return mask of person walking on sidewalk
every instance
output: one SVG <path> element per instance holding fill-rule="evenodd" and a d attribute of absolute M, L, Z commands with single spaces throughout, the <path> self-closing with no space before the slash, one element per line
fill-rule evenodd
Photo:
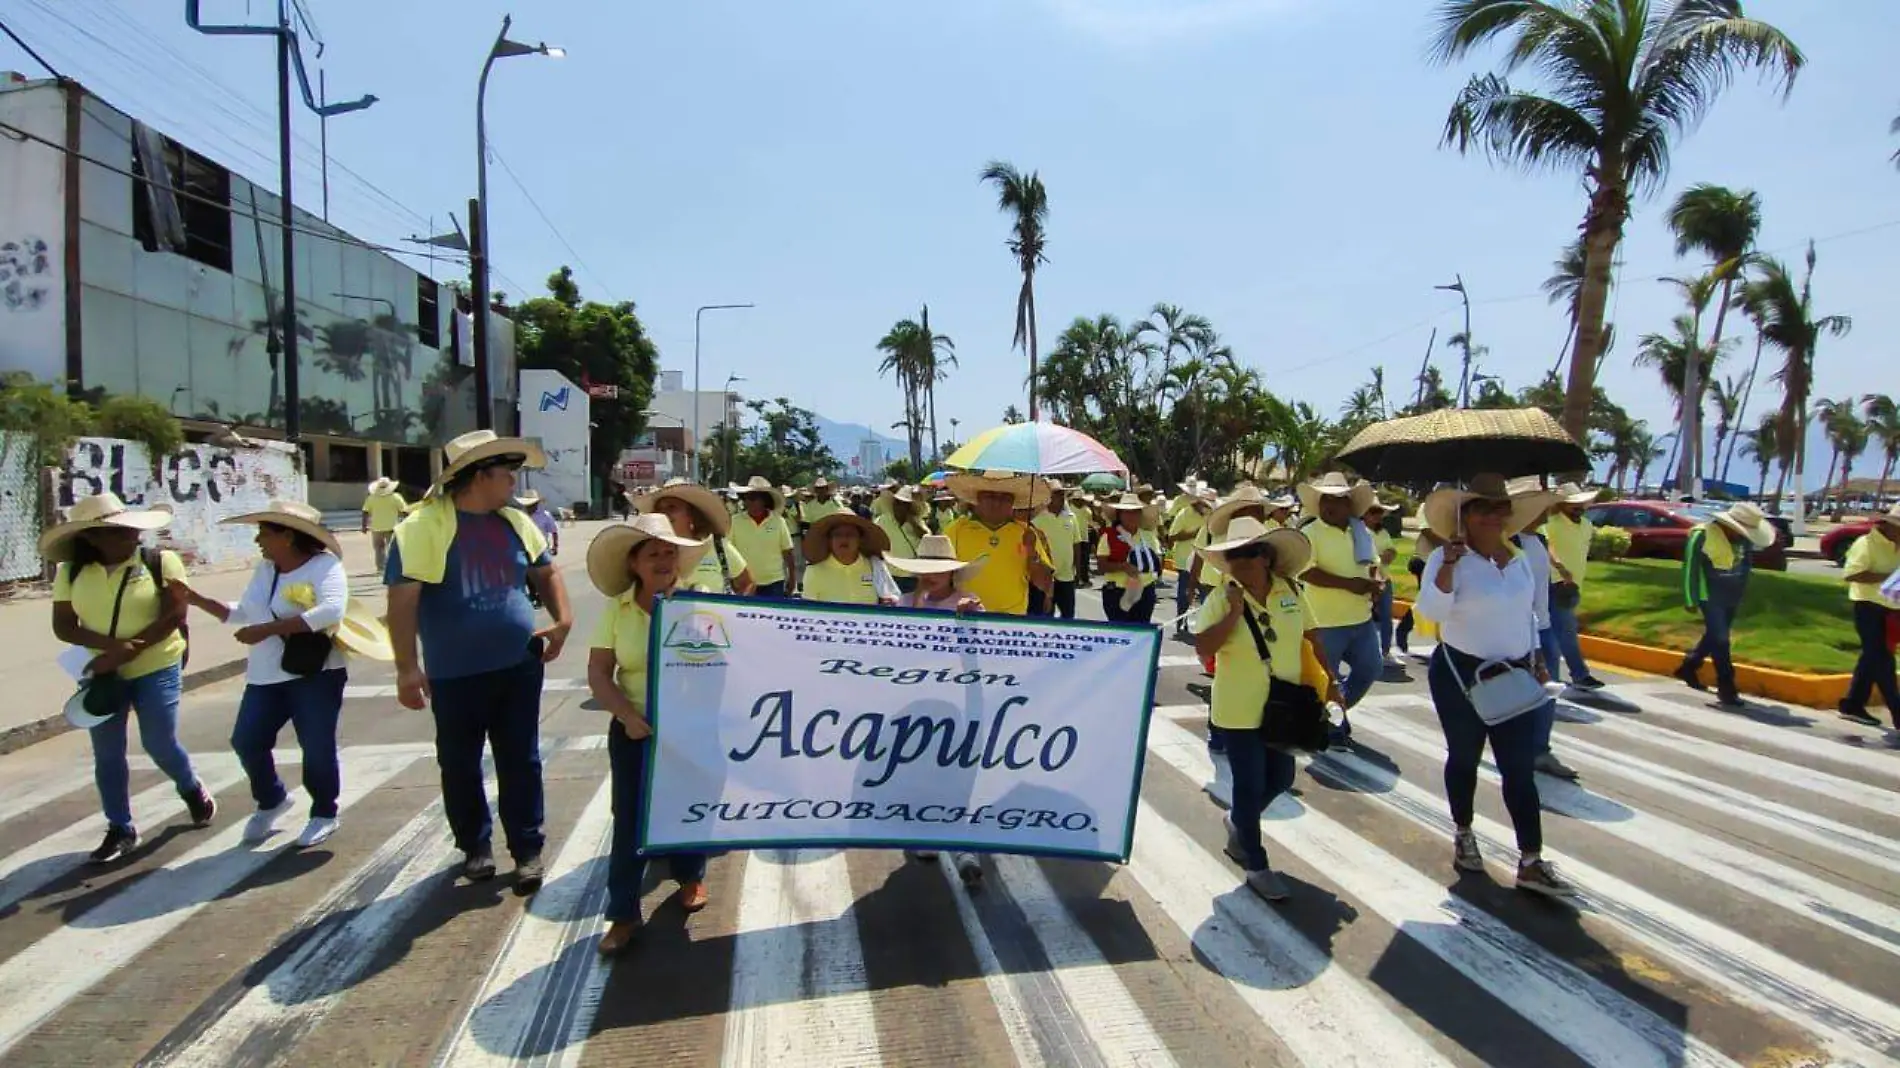
<path fill-rule="evenodd" d="M 673 479 L 657 490 L 640 497 L 636 503 L 641 514 L 663 514 L 669 521 L 675 535 L 695 542 L 706 541 L 710 550 L 699 557 L 694 569 L 681 577 L 678 587 L 683 590 L 748 596 L 755 590 L 755 584 L 749 569 L 749 559 L 729 539 L 733 520 L 715 493 L 684 479 Z"/>
<path fill-rule="evenodd" d="M 386 477 L 380 477 L 369 484 L 361 510 L 362 516 L 361 532 L 370 535 L 377 572 L 381 572 L 386 564 L 387 550 L 396 527 L 408 510 L 410 504 L 401 496 L 396 480 Z"/>
<path fill-rule="evenodd" d="M 1565 483 L 1556 488 L 1557 502 L 1545 525 L 1545 536 L 1550 549 L 1554 580 L 1548 597 L 1552 628 L 1563 664 L 1569 666 L 1571 687 L 1583 690 L 1601 689 L 1605 684 L 1594 676 L 1584 658 L 1580 643 L 1578 613 L 1583 585 L 1587 576 L 1590 548 L 1595 528 L 1583 509 L 1597 500 L 1597 491 L 1582 488 L 1574 483 Z M 1550 661 L 1546 666 L 1554 681 L 1563 681 L 1562 665 Z"/>
<path fill-rule="evenodd" d="M 1535 508 L 1525 527 L 1510 539 L 1529 565 L 1536 584 L 1533 601 L 1540 651 L 1546 664 L 1554 662 L 1558 657 L 1555 633 L 1551 626 L 1549 599 L 1551 587 L 1552 563 L 1548 545 L 1541 531 L 1555 497 L 1543 489 L 1536 477 L 1513 481 L 1507 488 L 1514 501 L 1522 501 L 1525 509 Z M 1557 704 L 1552 700 L 1536 713 L 1539 717 L 1534 765 L 1536 770 L 1569 781 L 1579 780 L 1579 773 L 1555 756 L 1552 746 Z"/>
<path fill-rule="evenodd" d="M 1205 530 L 1207 514 L 1213 509 L 1215 495 L 1212 487 L 1195 479 L 1179 485 L 1183 495 L 1177 499 L 1178 506 L 1166 530 L 1167 549 L 1176 567 L 1175 612 L 1174 634 L 1178 639 L 1188 636 L 1189 616 L 1197 589 L 1191 573 L 1195 559 L 1195 539 Z"/>
<path fill-rule="evenodd" d="M 88 682 L 87 716 L 96 787 L 107 824 L 103 840 L 88 858 L 97 865 L 125 858 L 141 841 L 131 808 L 127 739 L 128 708 L 137 716 L 142 747 L 175 786 L 196 828 L 210 825 L 218 805 L 194 771 L 190 757 L 177 739 L 182 669 L 188 642 L 181 628 L 189 605 L 184 564 L 175 552 L 141 550 L 141 534 L 166 528 L 173 519 L 168 507 L 133 511 L 109 490 L 82 499 L 69 510 L 67 520 L 45 531 L 37 545 L 42 559 L 58 563 L 53 586 L 52 631 L 59 640 L 96 652 L 84 669 Z"/>
<path fill-rule="evenodd" d="M 731 519 L 731 544 L 746 561 L 758 597 L 784 600 L 797 586 L 797 568 L 790 529 L 791 520 L 784 516 L 784 495 L 763 477 L 753 475 L 740 493 L 741 511 Z"/>
<path fill-rule="evenodd" d="M 521 492 L 515 499 L 515 506 L 528 515 L 536 527 L 547 541 L 550 556 L 558 556 L 560 544 L 559 524 L 540 493 L 531 489 Z"/>
<path fill-rule="evenodd" d="M 1730 708 L 1743 708 L 1731 655 L 1731 631 L 1745 596 L 1754 552 L 1773 545 L 1776 534 L 1756 505 L 1740 502 L 1693 528 L 1684 547 L 1682 584 L 1685 608 L 1702 615 L 1705 633 L 1673 674 L 1696 691 L 1708 690 L 1699 675 L 1704 660 L 1714 660 L 1719 705 Z"/>
<path fill-rule="evenodd" d="M 1473 825 L 1479 766 L 1487 740 L 1500 775 L 1504 801 L 1513 825 L 1520 854 L 1516 887 L 1553 897 L 1571 897 L 1576 891 L 1542 855 L 1541 809 L 1534 767 L 1540 719 L 1551 699 L 1536 692 L 1536 683 L 1549 681 L 1538 642 L 1534 602 L 1537 580 L 1523 553 L 1508 540 L 1548 503 L 1532 494 L 1514 498 L 1496 474 L 1472 477 L 1469 489 L 1444 488 L 1429 495 L 1421 509 L 1426 524 L 1447 543 L 1429 558 L 1420 590 L 1419 608 L 1439 626 L 1441 636 L 1429 668 L 1430 695 L 1446 739 L 1445 788 L 1454 827 L 1454 868 L 1481 873 L 1485 867 Z M 1475 688 L 1482 682 L 1521 682 L 1536 704 L 1511 709 L 1486 700 L 1488 718 L 1480 715 Z M 1480 667 L 1503 666 L 1505 673 L 1477 677 Z"/>
<path fill-rule="evenodd" d="M 1342 704 L 1349 715 L 1334 727 L 1334 744 L 1343 746 L 1351 741 L 1350 710 L 1364 698 L 1384 672 L 1379 634 L 1372 610 L 1382 588 L 1375 543 L 1363 517 L 1376 500 L 1372 486 L 1364 481 L 1350 482 L 1342 473 L 1332 472 L 1298 487 L 1302 510 L 1308 518 L 1301 528 L 1312 546 L 1311 564 L 1303 576 L 1319 630 L 1318 648 L 1331 674 L 1346 669 Z"/>
<path fill-rule="evenodd" d="M 1883 594 L 1881 586 L 1900 570 L 1900 504 L 1877 518 L 1873 529 L 1856 540 L 1848 551 L 1843 568 L 1860 649 L 1848 692 L 1839 706 L 1839 714 L 1848 720 L 1876 727 L 1879 723 L 1867 710 L 1868 699 L 1877 689 L 1887 705 L 1890 721 L 1900 728 L 1900 684 L 1896 684 L 1896 658 L 1890 634 L 1900 610 L 1900 600 Z"/>
<path fill-rule="evenodd" d="M 272 501 L 264 511 L 226 518 L 223 523 L 257 526 L 256 542 L 263 556 L 238 601 L 230 604 L 192 593 L 191 603 L 222 621 L 237 626 L 236 639 L 248 648 L 245 683 L 230 741 L 248 778 L 257 809 L 245 826 L 244 839 L 252 843 L 272 836 L 279 819 L 293 808 L 293 800 L 278 773 L 272 752 L 283 726 L 291 725 L 299 742 L 303 785 L 311 800 L 309 819 L 295 842 L 299 848 L 315 847 L 336 833 L 341 782 L 337 732 L 347 675 L 343 652 L 328 633 L 342 623 L 349 604 L 348 581 L 336 536 L 324 526 L 318 510 L 298 501 Z"/>
<path fill-rule="evenodd" d="M 1391 579 L 1392 567 L 1396 560 L 1396 549 L 1393 538 L 1385 527 L 1389 509 L 1376 498 L 1362 518 L 1372 536 L 1382 589 L 1373 602 L 1373 619 L 1378 631 L 1383 662 L 1386 667 L 1399 667 L 1400 663 L 1392 652 L 1395 625 L 1394 616 L 1395 595 Z"/>
<path fill-rule="evenodd" d="M 384 577 L 400 704 L 410 709 L 431 708 L 445 812 L 457 846 L 465 855 L 463 874 L 473 882 L 493 878 L 492 819 L 483 779 L 483 748 L 492 752 L 499 791 L 498 808 L 520 892 L 533 892 L 543 881 L 544 811 L 539 715 L 545 663 L 559 657 L 572 621 L 567 593 L 540 532 L 526 515 L 512 507 L 517 469 L 546 466 L 538 444 L 480 429 L 453 439 L 444 448 L 445 464 L 431 496 L 397 527 Z M 551 614 L 552 624 L 539 630 L 527 590 L 529 583 Z"/>
<path fill-rule="evenodd" d="M 608 741 L 613 823 L 607 873 L 606 932 L 597 947 L 601 956 L 622 954 L 638 936 L 644 923 L 640 908 L 647 858 L 639 851 L 647 761 L 654 756 L 646 707 L 649 639 L 657 600 L 674 590 L 681 577 L 692 572 L 711 547 L 708 542 L 680 536 L 664 516 L 645 513 L 626 525 L 609 526 L 597 535 L 586 553 L 589 579 L 610 600 L 590 642 L 587 675 L 591 695 L 611 714 Z M 679 902 L 686 913 L 697 913 L 710 903 L 705 881 L 706 855 L 676 852 L 667 858 L 671 873 L 680 886 Z"/>

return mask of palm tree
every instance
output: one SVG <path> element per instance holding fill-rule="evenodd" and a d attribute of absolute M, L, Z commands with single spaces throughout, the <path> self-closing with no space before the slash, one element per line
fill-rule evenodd
<path fill-rule="evenodd" d="M 1834 494 L 1836 513 L 1844 507 L 1853 460 L 1867 447 L 1869 435 L 1866 425 L 1860 418 L 1854 399 L 1850 397 L 1838 401 L 1824 398 L 1815 404 L 1815 413 L 1821 422 L 1828 441 L 1834 453 L 1822 491 L 1822 503 L 1825 504 L 1826 490 L 1838 463 L 1841 479 Z"/>
<path fill-rule="evenodd" d="M 1635 490 L 1640 493 L 1644 484 L 1647 470 L 1650 465 L 1664 456 L 1664 450 L 1655 443 L 1655 439 L 1638 420 L 1638 427 L 1632 437 L 1631 443 L 1635 468 Z"/>
<path fill-rule="evenodd" d="M 1163 302 L 1153 305 L 1149 316 L 1133 324 L 1129 337 L 1145 339 L 1152 335 L 1162 361 L 1156 381 L 1150 384 L 1157 399 L 1154 409 L 1157 456 L 1160 460 L 1157 469 L 1164 481 L 1173 481 L 1172 472 L 1166 460 L 1167 450 L 1159 447 L 1165 434 L 1165 415 L 1158 401 L 1173 380 L 1171 374 L 1177 349 L 1185 355 L 1194 352 L 1197 346 L 1211 340 L 1214 332 L 1211 324 L 1204 316 L 1185 312 L 1178 306 Z"/>
<path fill-rule="evenodd" d="M 1579 305 L 1584 279 L 1585 255 L 1583 238 L 1579 236 L 1567 245 L 1561 255 L 1552 265 L 1553 273 L 1540 284 L 1550 304 L 1564 303 L 1567 311 L 1568 328 L 1553 373 L 1558 371 L 1574 340 L 1578 321 Z"/>
<path fill-rule="evenodd" d="M 1584 440 L 1598 361 L 1605 350 L 1604 321 L 1611 269 L 1634 196 L 1655 188 L 1666 177 L 1672 144 L 1694 127 L 1737 73 L 1752 67 L 1773 75 L 1787 92 L 1805 59 L 1791 40 L 1771 24 L 1741 16 L 1739 0 L 1679 0 L 1657 11 L 1645 0 L 1442 0 L 1433 50 L 1441 62 L 1457 61 L 1497 38 L 1510 38 L 1504 59 L 1506 74 L 1530 67 L 1546 85 L 1543 95 L 1514 87 L 1503 74 L 1475 75 L 1453 104 L 1444 127 L 1442 142 L 1467 153 L 1476 145 L 1493 158 L 1529 168 L 1547 167 L 1583 177 L 1590 201 L 1580 229 L 1585 248 L 1585 266 L 1563 423 L 1576 439 Z"/>
<path fill-rule="evenodd" d="M 1675 250 L 1678 257 L 1700 251 L 1713 261 L 1708 277 L 1721 283 L 1721 294 L 1709 343 L 1711 352 L 1720 352 L 1726 316 L 1733 299 L 1733 291 L 1752 252 L 1761 223 L 1759 197 L 1751 190 L 1738 191 L 1711 184 L 1696 184 L 1683 191 L 1669 209 L 1668 223 L 1676 239 Z M 1688 484 L 1688 471 L 1701 475 L 1701 399 L 1708 382 L 1692 368 L 1686 389 L 1691 398 L 1682 432 L 1695 452 L 1684 465 L 1683 484 Z"/>
<path fill-rule="evenodd" d="M 1699 367 L 1704 378 L 1713 365 L 1713 357 L 1701 349 L 1694 315 L 1679 314 L 1672 319 L 1673 334 L 1648 333 L 1639 339 L 1637 355 L 1632 359 L 1635 366 L 1657 368 L 1665 390 L 1674 399 L 1674 411 L 1678 426 L 1686 423 L 1685 408 L 1688 402 L 1685 391 L 1692 367 Z M 1665 473 L 1665 479 L 1676 476 L 1673 469 Z M 1677 487 L 1686 487 L 1688 483 L 1677 481 Z M 1682 448 L 1680 434 L 1675 448 Z"/>
<path fill-rule="evenodd" d="M 878 350 L 885 354 L 879 366 L 880 375 L 891 374 L 896 377 L 903 399 L 905 418 L 899 425 L 906 428 L 911 463 L 914 468 L 922 467 L 922 430 L 921 405 L 923 367 L 920 354 L 932 348 L 923 327 L 914 320 L 902 319 L 877 343 Z"/>
<path fill-rule="evenodd" d="M 1782 455 L 1778 434 L 1779 418 L 1774 412 L 1762 416 L 1755 429 L 1739 433 L 1737 437 L 1745 441 L 1741 448 L 1744 458 L 1753 459 L 1759 470 L 1758 498 L 1765 496 L 1766 481 L 1769 467 Z"/>
<path fill-rule="evenodd" d="M 1816 345 L 1823 334 L 1841 337 L 1852 331 L 1852 318 L 1842 315 L 1815 317 L 1812 312 L 1811 283 L 1816 257 L 1812 241 L 1806 255 L 1807 271 L 1798 291 L 1784 263 L 1767 256 L 1758 261 L 1759 276 L 1744 284 L 1741 299 L 1744 309 L 1755 323 L 1764 343 L 1784 353 L 1784 364 L 1773 377 L 1783 385 L 1784 395 L 1779 418 L 1778 441 L 1793 470 L 1797 487 L 1795 521 L 1796 532 L 1806 533 L 1801 482 L 1804 472 L 1808 401 L 1812 388 Z"/>
<path fill-rule="evenodd" d="M 921 310 L 920 334 L 928 343 L 920 345 L 918 355 L 919 374 L 928 403 L 928 422 L 931 438 L 931 453 L 933 461 L 944 456 L 939 444 L 935 404 L 935 385 L 948 378 L 948 369 L 957 365 L 953 340 L 946 335 L 932 334 L 929 323 L 927 303 Z"/>
<path fill-rule="evenodd" d="M 1379 394 L 1373 386 L 1368 384 L 1356 387 L 1343 404 L 1340 413 L 1340 422 L 1356 430 L 1382 418 Z"/>
<path fill-rule="evenodd" d="M 1890 394 L 1866 394 L 1862 399 L 1866 427 L 1872 442 L 1882 450 L 1884 462 L 1876 496 L 1876 508 L 1885 505 L 1887 485 L 1900 458 L 1900 408 Z"/>
<path fill-rule="evenodd" d="M 1318 469 L 1334 436 L 1334 429 L 1309 403 L 1302 401 L 1289 404 L 1276 400 L 1272 404 L 1271 444 L 1276 448 L 1275 464 L 1285 469 L 1289 484 L 1297 484 L 1304 481 Z"/>
<path fill-rule="evenodd" d="M 981 172 L 980 181 L 995 184 L 999 210 L 1013 217 L 1011 235 L 1006 242 L 1022 273 L 1022 284 L 1017 303 L 1013 346 L 1026 350 L 1029 360 L 1029 422 L 1038 418 L 1037 382 L 1038 346 L 1033 282 L 1037 266 L 1048 261 L 1045 252 L 1045 226 L 1048 214 L 1048 201 L 1045 187 L 1037 172 L 1022 173 L 1014 165 L 1001 161 L 991 161 Z"/>
<path fill-rule="evenodd" d="M 1712 379 L 1710 395 L 1715 402 L 1717 421 L 1713 454 L 1717 458 L 1718 478 L 1725 480 L 1719 471 L 1719 460 L 1737 422 L 1740 402 L 1744 384 L 1742 379 L 1731 376 L 1723 379 Z"/>

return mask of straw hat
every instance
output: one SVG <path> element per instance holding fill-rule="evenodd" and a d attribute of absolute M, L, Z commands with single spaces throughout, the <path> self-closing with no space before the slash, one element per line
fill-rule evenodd
<path fill-rule="evenodd" d="M 67 521 L 51 527 L 40 536 L 38 546 L 42 559 L 59 562 L 69 559 L 71 537 L 85 530 L 110 527 L 144 532 L 162 529 L 172 523 L 172 512 L 168 505 L 156 505 L 149 509 L 131 510 L 115 493 L 104 491 L 79 500 L 67 512 Z"/>
<path fill-rule="evenodd" d="M 730 532 L 731 515 L 717 494 L 702 486 L 680 479 L 670 481 L 658 489 L 633 499 L 634 506 L 643 514 L 656 513 L 660 501 L 670 498 L 682 502 L 698 513 L 714 534 L 725 538 Z"/>
<path fill-rule="evenodd" d="M 332 636 L 334 642 L 350 655 L 367 659 L 388 662 L 394 660 L 394 650 L 386 625 L 363 600 L 351 599 L 344 616 Z"/>
<path fill-rule="evenodd" d="M 820 476 L 813 481 L 808 488 L 812 491 L 825 490 L 834 488 L 827 478 Z"/>
<path fill-rule="evenodd" d="M 1875 516 L 1874 521 L 1876 525 L 1893 528 L 1900 528 L 1900 503 L 1897 503 L 1886 512 Z"/>
<path fill-rule="evenodd" d="M 1508 538 L 1523 530 L 1549 507 L 1549 498 L 1543 494 L 1512 494 L 1501 476 L 1493 474 L 1479 474 L 1471 478 L 1466 489 L 1451 487 L 1436 490 L 1427 497 L 1420 510 L 1422 520 L 1433 534 L 1448 541 L 1458 536 L 1460 527 L 1460 513 L 1467 502 L 1476 499 L 1510 502 L 1513 511 L 1505 525 L 1504 536 Z"/>
<path fill-rule="evenodd" d="M 1304 534 L 1289 528 L 1269 528 L 1262 522 L 1250 516 L 1242 516 L 1232 520 L 1222 541 L 1213 543 L 1198 551 L 1211 568 L 1222 574 L 1227 573 L 1226 555 L 1229 551 L 1256 543 L 1265 543 L 1273 549 L 1275 556 L 1275 573 L 1285 577 L 1295 577 L 1306 569 L 1312 557 L 1311 543 Z"/>
<path fill-rule="evenodd" d="M 1349 480 L 1343 473 L 1334 471 L 1300 485 L 1297 491 L 1300 504 L 1304 513 L 1317 515 L 1320 497 L 1349 497 L 1352 516 L 1362 516 L 1376 499 L 1376 495 L 1370 482 Z"/>
<path fill-rule="evenodd" d="M 890 549 L 889 537 L 875 523 L 848 511 L 829 515 L 812 524 L 803 537 L 803 552 L 808 564 L 814 564 L 830 558 L 829 535 L 832 529 L 841 524 L 849 524 L 859 529 L 861 538 L 861 553 L 866 556 L 883 554 Z"/>
<path fill-rule="evenodd" d="M 1594 503 L 1599 495 L 1597 490 L 1584 488 L 1573 482 L 1567 482 L 1559 485 L 1552 491 L 1557 499 L 1556 503 L 1568 505 L 1578 505 Z"/>
<path fill-rule="evenodd" d="M 1768 548 L 1776 539 L 1776 533 L 1759 508 L 1751 503 L 1741 502 L 1733 505 L 1725 511 L 1716 513 L 1712 518 L 1732 532 L 1744 538 L 1757 550 Z"/>
<path fill-rule="evenodd" d="M 543 498 L 539 492 L 529 488 L 518 494 L 515 498 L 515 503 L 520 507 L 525 509 L 542 502 Z"/>
<path fill-rule="evenodd" d="M 385 496 L 395 491 L 398 487 L 398 483 L 393 479 L 385 476 L 377 478 L 368 485 L 367 493 L 372 496 Z"/>
<path fill-rule="evenodd" d="M 905 557 L 887 556 L 884 561 L 893 569 L 912 575 L 953 573 L 958 582 L 966 581 L 987 564 L 988 556 L 972 561 L 962 561 L 956 555 L 953 544 L 947 536 L 932 533 L 919 541 L 917 557 Z"/>
<path fill-rule="evenodd" d="M 945 479 L 946 489 L 958 499 L 974 504 L 981 493 L 1007 493 L 1013 495 L 1015 508 L 1040 508 L 1047 504 L 1050 491 L 1047 481 L 1024 474 L 1002 471 L 958 472 Z"/>
<path fill-rule="evenodd" d="M 658 514 L 642 514 L 629 523 L 611 525 L 600 531 L 588 547 L 586 563 L 589 579 L 596 588 L 609 597 L 617 597 L 632 587 L 632 578 L 627 558 L 635 549 L 648 540 L 657 539 L 679 547 L 678 575 L 683 578 L 695 569 L 709 547 L 709 541 L 684 538 L 674 535 L 669 519 Z"/>
<path fill-rule="evenodd" d="M 770 512 L 782 511 L 785 504 L 785 493 L 763 477 L 755 475 L 751 477 L 744 486 L 736 488 L 742 500 L 746 496 L 757 494 L 767 495 L 771 500 Z"/>
<path fill-rule="evenodd" d="M 271 500 L 263 510 L 227 517 L 220 522 L 225 525 L 258 524 L 267 523 L 303 533 L 322 543 L 332 554 L 342 556 L 337 536 L 324 525 L 321 513 L 313 507 L 302 502 L 287 500 Z"/>
<path fill-rule="evenodd" d="M 525 439 L 499 436 L 492 430 L 477 430 L 456 437 L 443 446 L 444 462 L 442 471 L 435 483 L 436 487 L 445 486 L 455 475 L 481 462 L 509 456 L 520 456 L 524 467 L 539 469 L 545 467 L 547 462 L 545 453 L 537 443 Z"/>
<path fill-rule="evenodd" d="M 1136 492 L 1124 492 L 1116 499 L 1103 501 L 1103 506 L 1113 512 L 1134 511 L 1146 511 L 1148 507 L 1139 497 Z"/>

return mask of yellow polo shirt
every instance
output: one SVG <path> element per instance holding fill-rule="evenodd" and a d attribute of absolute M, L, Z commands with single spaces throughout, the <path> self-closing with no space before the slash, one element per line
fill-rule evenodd
<path fill-rule="evenodd" d="M 1270 628 L 1273 636 L 1267 640 L 1268 662 L 1263 662 L 1245 620 L 1239 621 L 1217 652 L 1211 699 L 1211 721 L 1214 726 L 1230 729 L 1259 728 L 1272 677 L 1295 683 L 1303 681 L 1303 634 L 1317 625 L 1308 598 L 1283 579 L 1276 579 L 1264 604 L 1245 593 L 1241 592 L 1264 638 Z M 1235 588 L 1225 583 L 1211 590 L 1191 621 L 1191 630 L 1198 635 L 1213 627 L 1227 615 Z"/>
<path fill-rule="evenodd" d="M 763 523 L 753 521 L 749 513 L 742 512 L 733 519 L 728 540 L 729 549 L 736 548 L 748 563 L 754 581 L 763 586 L 783 581 L 787 578 L 784 556 L 793 546 L 788 520 L 783 515 L 768 513 Z"/>
<path fill-rule="evenodd" d="M 1044 509 L 1031 521 L 1045 539 L 1050 556 L 1056 582 L 1072 582 L 1076 580 L 1075 549 L 1083 537 L 1082 522 L 1073 511 L 1065 508 L 1061 513 L 1051 513 Z"/>
<path fill-rule="evenodd" d="M 60 563 L 57 568 L 53 588 L 53 602 L 70 602 L 81 625 L 88 630 L 122 639 L 129 639 L 153 624 L 161 615 L 161 589 L 145 564 L 142 550 L 112 569 L 98 564 L 86 566 L 76 577 L 71 574 L 71 563 Z M 186 650 L 186 638 L 175 629 L 169 636 L 140 653 L 119 670 L 119 676 L 131 680 L 181 663 Z M 186 581 L 187 573 L 181 558 L 172 551 L 160 551 L 158 560 L 166 584 Z M 113 607 L 123 580 L 126 584 L 116 629 L 111 630 Z"/>
<path fill-rule="evenodd" d="M 826 501 L 813 500 L 803 501 L 799 506 L 801 521 L 807 528 L 830 515 L 849 512 L 850 510 L 834 498 Z"/>
<path fill-rule="evenodd" d="M 802 590 L 804 599 L 812 601 L 849 604 L 874 605 L 879 603 L 870 558 L 860 555 L 856 561 L 848 566 L 831 557 L 806 567 L 803 573 Z"/>
<path fill-rule="evenodd" d="M 1182 535 L 1193 535 L 1205 528 L 1205 515 L 1191 505 L 1178 513 L 1168 527 L 1169 540 Z M 1192 564 L 1194 549 L 1191 539 L 1175 545 L 1171 551 L 1175 566 L 1182 571 L 1186 571 Z"/>
<path fill-rule="evenodd" d="M 1395 544 L 1391 535 L 1382 529 L 1377 529 L 1372 532 L 1375 553 L 1379 561 L 1379 566 L 1382 572 L 1388 571 L 1388 565 L 1384 562 L 1386 554 L 1395 551 Z"/>
<path fill-rule="evenodd" d="M 1593 526 L 1587 517 L 1572 521 L 1559 512 L 1553 512 L 1547 520 L 1545 528 L 1546 539 L 1551 553 L 1569 572 L 1572 579 L 1581 587 L 1586 577 Z M 1557 575 L 1553 574 L 1553 582 L 1558 581 Z"/>
<path fill-rule="evenodd" d="M 645 711 L 648 668 L 648 647 L 651 619 L 647 611 L 641 608 L 630 589 L 610 602 L 595 629 L 590 644 L 590 648 L 610 650 L 614 653 L 616 662 L 615 680 L 622 692 L 637 709 Z"/>
<path fill-rule="evenodd" d="M 399 493 L 391 492 L 383 495 L 370 495 L 365 499 L 361 510 L 367 516 L 371 533 L 385 533 L 393 531 L 404 515 L 408 505 Z"/>
<path fill-rule="evenodd" d="M 1878 603 L 1891 608 L 1900 608 L 1899 604 L 1881 597 L 1879 587 L 1893 571 L 1900 568 L 1900 547 L 1890 540 L 1876 527 L 1856 540 L 1850 548 L 1845 559 L 1844 574 L 1851 575 L 1867 571 L 1876 572 L 1880 577 L 1874 582 L 1849 583 L 1849 601 Z"/>
<path fill-rule="evenodd" d="M 748 559 L 728 537 L 724 545 L 726 564 L 725 575 L 721 574 L 719 555 L 710 545 L 692 573 L 680 584 L 683 589 L 702 592 L 725 593 L 728 579 L 735 580 L 748 569 Z"/>
<path fill-rule="evenodd" d="M 1029 525 L 1013 520 L 993 530 L 974 517 L 965 517 L 952 522 L 944 534 L 951 539 L 957 558 L 966 562 L 987 558 L 987 564 L 963 585 L 966 591 L 979 599 L 990 613 L 1022 615 L 1027 614 L 1029 582 L 1028 556 L 1031 545 L 1045 564 L 1053 565 L 1039 539 L 1032 537 Z"/>
<path fill-rule="evenodd" d="M 885 533 L 890 542 L 889 555 L 914 558 L 918 556 L 920 542 L 923 534 L 897 521 L 893 515 L 887 513 L 876 516 L 873 523 Z"/>
<path fill-rule="evenodd" d="M 1337 528 L 1318 519 L 1302 528 L 1312 545 L 1312 561 L 1308 570 L 1318 570 L 1344 578 L 1367 578 L 1367 566 L 1356 559 L 1350 530 Z M 1371 600 L 1364 596 L 1307 583 L 1306 595 L 1319 628 L 1353 626 L 1371 619 Z"/>

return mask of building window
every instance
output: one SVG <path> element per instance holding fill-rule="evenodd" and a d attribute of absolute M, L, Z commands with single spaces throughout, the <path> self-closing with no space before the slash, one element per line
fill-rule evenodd
<path fill-rule="evenodd" d="M 346 445 L 333 442 L 328 447 L 329 469 L 324 480 L 332 482 L 361 483 L 369 481 L 368 449 L 362 446 Z"/>
<path fill-rule="evenodd" d="M 157 138 L 171 191 L 176 193 L 176 211 L 182 224 L 183 246 L 174 248 L 171 241 L 161 242 L 152 204 L 154 194 L 163 195 L 165 189 L 147 181 L 147 159 L 136 138 L 133 156 L 133 214 L 134 236 L 148 252 L 176 251 L 202 264 L 226 272 L 232 269 L 232 232 L 230 208 L 230 174 L 225 168 L 167 138 Z"/>
<path fill-rule="evenodd" d="M 439 286 L 435 280 L 425 275 L 419 275 L 417 281 L 418 344 L 428 349 L 437 350 L 441 349 L 439 303 Z"/>

